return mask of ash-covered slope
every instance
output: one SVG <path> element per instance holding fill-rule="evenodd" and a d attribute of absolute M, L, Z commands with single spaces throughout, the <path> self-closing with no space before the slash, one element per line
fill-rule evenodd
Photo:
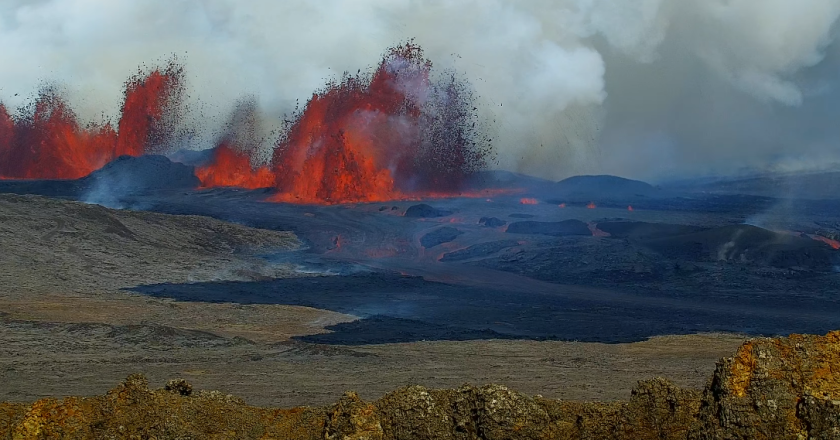
<path fill-rule="evenodd" d="M 364 402 L 355 393 L 347 392 L 336 404 L 321 408 L 276 409 L 251 407 L 236 397 L 215 392 L 193 392 L 191 385 L 182 380 L 171 381 L 163 389 L 151 391 L 144 376 L 134 375 L 102 397 L 87 398 L 43 399 L 31 404 L 0 404 L 0 438 L 101 438 L 113 436 L 139 438 L 165 438 L 396 439 L 688 439 L 693 440 L 835 438 L 840 430 L 840 370 L 840 331 L 823 336 L 801 336 L 747 341 L 732 358 L 722 359 L 704 391 L 681 389 L 663 378 L 640 382 L 628 401 L 608 403 L 577 403 L 527 396 L 499 385 L 438 390 L 415 386 L 402 388 L 374 402 Z"/>
<path fill-rule="evenodd" d="M 228 267 L 246 266 L 252 252 L 280 249 L 295 249 L 300 241 L 291 233 L 255 229 L 198 216 L 177 216 L 153 213 L 110 209 L 100 206 L 40 197 L 0 194 L 0 267 L 0 293 L 39 293 L 61 291 L 95 292 L 110 291 L 154 280 L 176 280 L 215 279 Z"/>

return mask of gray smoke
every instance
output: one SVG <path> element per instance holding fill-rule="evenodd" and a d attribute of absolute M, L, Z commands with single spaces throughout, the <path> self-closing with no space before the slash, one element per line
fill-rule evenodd
<path fill-rule="evenodd" d="M 90 119 L 117 113 L 122 83 L 140 65 L 176 55 L 187 65 L 192 105 L 199 121 L 212 127 L 195 138 L 192 148 L 211 146 L 239 98 L 256 95 L 270 131 L 299 99 L 301 104 L 330 77 L 376 64 L 387 47 L 413 37 L 440 69 L 453 69 L 469 78 L 481 100 L 482 118 L 492 122 L 500 168 L 556 179 L 579 173 L 608 173 L 647 179 L 764 169 L 794 170 L 840 165 L 840 124 L 835 123 L 840 95 L 836 85 L 840 56 L 835 25 L 840 14 L 840 0 L 426 0 L 355 0 L 289 1 L 182 0 L 176 1 L 4 0 L 0 5 L 0 99 L 13 107 L 22 105 L 43 79 L 65 82 L 79 114 Z"/>

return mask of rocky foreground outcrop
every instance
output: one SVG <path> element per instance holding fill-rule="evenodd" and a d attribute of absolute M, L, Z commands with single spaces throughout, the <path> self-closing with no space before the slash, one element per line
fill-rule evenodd
<path fill-rule="evenodd" d="M 249 406 L 236 397 L 215 392 L 194 392 L 188 383 L 176 380 L 159 390 L 150 390 L 143 375 L 133 375 L 104 396 L 88 398 L 43 399 L 31 404 L 0 403 L 0 439 L 56 438 L 303 439 L 354 440 L 371 439 L 695 439 L 840 439 L 840 331 L 823 336 L 792 335 L 788 338 L 748 340 L 733 357 L 721 360 L 705 391 L 680 389 L 663 378 L 640 382 L 628 401 L 609 403 L 566 402 L 527 396 L 498 385 L 479 387 L 466 386 L 453 390 L 433 390 L 418 386 L 399 389 L 374 402 L 364 402 L 354 392 L 347 393 L 334 405 L 322 408 L 270 409 Z"/>

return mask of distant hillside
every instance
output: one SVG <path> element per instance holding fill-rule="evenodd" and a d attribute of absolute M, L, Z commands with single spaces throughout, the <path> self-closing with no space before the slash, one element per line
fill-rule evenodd
<path fill-rule="evenodd" d="M 730 179 L 724 178 L 712 181 L 681 182 L 667 187 L 678 189 L 721 194 L 739 194 L 778 198 L 809 199 L 840 199 L 840 172 L 823 172 L 821 173 L 795 174 L 757 176 Z"/>

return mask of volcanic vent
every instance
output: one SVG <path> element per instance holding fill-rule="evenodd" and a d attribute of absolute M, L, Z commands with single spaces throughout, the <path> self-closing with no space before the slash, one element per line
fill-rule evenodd
<path fill-rule="evenodd" d="M 183 92 L 183 68 L 175 62 L 170 62 L 165 68 L 153 70 L 147 73 L 139 72 L 126 81 L 124 99 L 117 132 L 109 123 L 82 125 L 56 86 L 43 87 L 35 100 L 12 117 L 0 102 L 0 178 L 13 179 L 75 179 L 83 177 L 121 155 L 137 156 L 150 152 L 159 152 L 166 148 L 181 117 L 181 100 Z"/>
<path fill-rule="evenodd" d="M 235 108 L 214 147 L 209 161 L 195 170 L 203 188 L 232 186 L 252 189 L 270 187 L 275 190 L 270 201 L 315 204 L 334 204 L 459 195 L 469 174 L 485 168 L 492 154 L 491 141 L 482 131 L 470 84 L 453 71 L 434 72 L 420 47 L 410 42 L 388 49 L 380 63 L 369 73 L 345 74 L 315 93 L 302 109 L 286 119 L 271 153 L 262 156 L 258 135 L 261 117 L 255 100 L 243 100 Z M 124 100 L 116 130 L 108 123 L 82 125 L 57 88 L 45 86 L 35 100 L 12 117 L 0 103 L 0 179 L 80 179 L 120 156 L 171 153 L 184 126 L 184 68 L 174 60 L 164 67 L 134 75 L 126 82 Z M 212 127 L 191 127 L 191 130 L 208 131 Z"/>
<path fill-rule="evenodd" d="M 288 121 L 278 141 L 269 165 L 251 167 L 250 155 L 254 150 L 231 144 L 229 135 L 217 146 L 212 163 L 196 171 L 204 187 L 225 185 L 251 187 L 265 186 L 267 173 L 273 175 L 273 187 L 278 191 L 270 200 L 284 202 L 322 204 L 371 202 L 449 194 L 456 194 L 468 175 L 485 167 L 491 154 L 490 141 L 480 133 L 473 95 L 467 83 L 450 71 L 432 80 L 432 63 L 425 58 L 421 48 L 411 42 L 389 49 L 376 69 L 368 74 L 344 75 L 313 95 L 304 108 Z"/>

